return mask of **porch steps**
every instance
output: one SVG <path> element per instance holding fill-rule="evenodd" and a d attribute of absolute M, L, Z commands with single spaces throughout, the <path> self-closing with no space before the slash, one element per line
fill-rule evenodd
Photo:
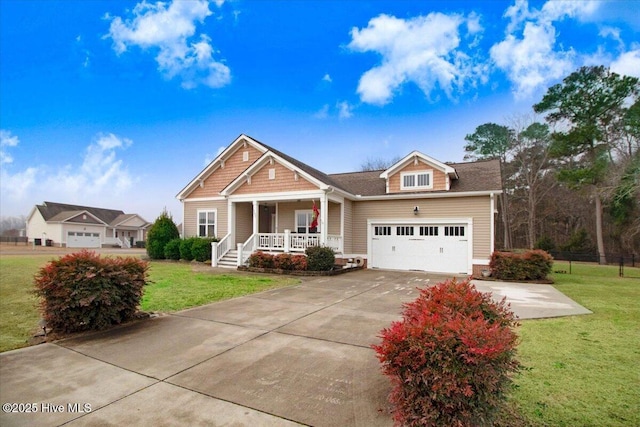
<path fill-rule="evenodd" d="M 237 260 L 238 254 L 237 250 L 229 250 L 218 262 L 218 267 L 225 268 L 236 269 L 237 267 Z"/>

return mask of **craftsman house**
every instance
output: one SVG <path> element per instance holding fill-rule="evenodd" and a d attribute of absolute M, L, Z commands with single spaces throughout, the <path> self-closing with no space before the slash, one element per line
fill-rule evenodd
<path fill-rule="evenodd" d="M 152 225 L 137 214 L 126 214 L 120 210 L 116 210 L 48 202 L 34 206 L 27 218 L 27 232 L 28 240 L 31 244 L 75 248 L 100 248 L 104 246 L 117 246 L 127 248 L 134 246 L 136 242 L 145 240 L 147 229 Z"/>
<path fill-rule="evenodd" d="M 177 194 L 183 206 L 182 236 L 217 236 L 220 240 L 212 261 L 213 265 L 242 265 L 253 251 L 282 252 L 303 252 L 307 246 L 321 245 L 333 248 L 339 261 L 363 263 L 369 268 L 408 270 L 461 274 L 478 274 L 487 265 L 494 246 L 494 226 L 497 196 L 501 193 L 500 167 L 498 160 L 451 164 L 441 162 L 417 151 L 412 152 L 386 170 L 335 174 L 326 174 L 246 135 L 241 135 Z"/>

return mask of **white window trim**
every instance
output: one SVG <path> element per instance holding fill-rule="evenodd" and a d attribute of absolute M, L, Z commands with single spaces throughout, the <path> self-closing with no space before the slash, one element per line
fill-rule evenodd
<path fill-rule="evenodd" d="M 414 190 L 433 189 L 433 169 L 430 170 L 423 170 L 407 172 L 402 172 L 400 178 L 400 186 L 401 190 Z M 421 175 L 426 173 L 429 177 L 429 185 L 425 186 L 418 186 L 418 175 Z M 405 186 L 405 176 L 414 176 L 416 186 Z"/>
<path fill-rule="evenodd" d="M 299 227 L 298 219 L 298 215 L 301 214 L 306 214 L 308 219 L 311 218 L 308 216 L 313 214 L 313 210 L 311 209 L 305 209 L 303 210 L 296 210 L 294 211 L 295 221 L 295 228 L 296 234 Z M 321 232 L 321 222 L 319 217 L 318 220 L 317 233 L 308 233 L 310 222 L 306 224 L 307 232 L 303 234 L 320 234 Z M 298 233 L 301 234 L 303 233 Z"/>
<path fill-rule="evenodd" d="M 199 221 L 200 215 L 202 213 L 208 213 L 213 212 L 214 214 L 214 233 L 217 234 L 218 230 L 218 226 L 217 209 L 213 208 L 215 209 L 199 209 L 197 210 L 196 219 L 196 236 L 199 237 L 217 237 L 214 235 L 215 236 L 200 235 L 200 225 L 201 225 Z"/>

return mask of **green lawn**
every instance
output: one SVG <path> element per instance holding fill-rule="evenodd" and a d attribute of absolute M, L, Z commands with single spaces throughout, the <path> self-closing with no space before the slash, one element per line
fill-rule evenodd
<path fill-rule="evenodd" d="M 153 262 L 151 266 L 149 276 L 151 283 L 146 287 L 141 306 L 143 311 L 154 311 L 169 312 L 201 305 L 215 301 L 236 297 L 265 290 L 299 283 L 299 280 L 290 278 L 286 276 L 260 276 L 239 274 L 231 270 L 229 274 L 220 275 L 206 272 L 194 273 L 190 264 L 170 262 Z"/>
<path fill-rule="evenodd" d="M 580 304 L 591 310 L 595 314 L 552 319 L 522 321 L 519 330 L 521 342 L 518 348 L 519 358 L 525 369 L 516 380 L 517 388 L 512 397 L 520 411 L 533 425 L 548 426 L 639 426 L 640 420 L 640 279 L 617 277 L 618 268 L 572 263 L 572 274 L 554 274 L 555 287 Z M 554 270 L 569 270 L 567 263 L 556 262 Z M 640 271 L 627 268 L 629 274 L 640 278 Z"/>
<path fill-rule="evenodd" d="M 194 272 L 190 264 L 174 262 L 150 262 L 149 276 L 151 283 L 146 286 L 141 308 L 145 311 L 154 311 L 169 312 L 277 287 L 292 285 L 300 281 L 284 276 L 280 277 L 254 276 L 236 273 L 232 269 L 229 274 L 221 275 L 204 272 Z M 33 278 L 39 269 L 54 257 L 47 255 L 32 255 L 28 256 L 4 255 L 0 259 L 0 352 L 27 346 L 30 338 L 38 331 L 39 313 L 37 309 L 37 300 L 33 294 Z"/>

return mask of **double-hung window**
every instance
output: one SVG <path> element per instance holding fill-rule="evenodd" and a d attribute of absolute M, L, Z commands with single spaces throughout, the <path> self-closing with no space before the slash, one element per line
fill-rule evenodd
<path fill-rule="evenodd" d="M 320 232 L 319 227 L 310 227 L 313 221 L 313 210 L 295 210 L 295 229 L 297 233 L 316 233 Z M 319 220 L 318 223 L 319 226 Z"/>
<path fill-rule="evenodd" d="M 216 237 L 216 210 L 199 210 L 198 213 L 198 237 Z"/>
<path fill-rule="evenodd" d="M 401 190 L 412 190 L 433 189 L 433 171 L 427 170 L 428 171 L 423 171 L 407 172 L 401 173 Z"/>

